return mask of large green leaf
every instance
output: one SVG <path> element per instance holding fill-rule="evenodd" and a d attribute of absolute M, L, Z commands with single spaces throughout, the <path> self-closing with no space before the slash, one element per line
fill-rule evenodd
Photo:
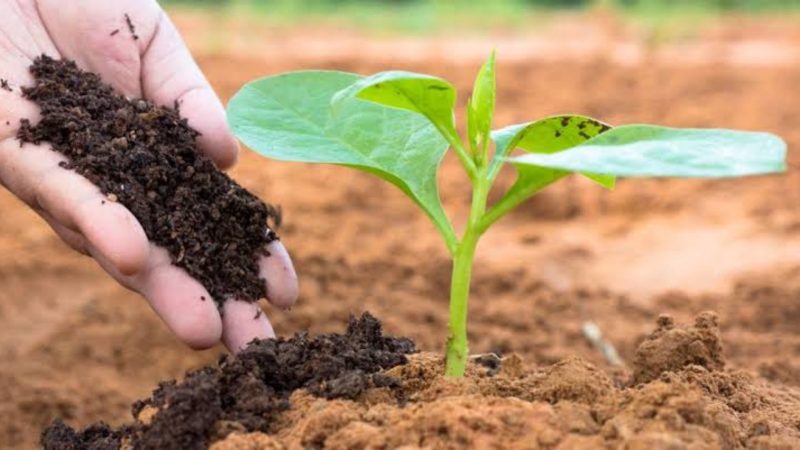
<path fill-rule="evenodd" d="M 640 176 L 655 177 L 732 177 L 785 171 L 786 144 L 779 138 L 769 133 L 713 129 L 679 129 L 647 125 L 628 125 L 615 128 L 581 144 L 564 151 L 550 154 L 532 153 L 509 159 L 519 168 L 533 167 L 574 172 L 590 171 L 597 174 L 634 177 Z"/>
<path fill-rule="evenodd" d="M 492 132 L 492 137 L 496 145 L 495 155 L 491 163 L 488 176 L 493 179 L 511 152 L 516 148 L 537 154 L 550 154 L 560 152 L 581 144 L 610 129 L 608 125 L 588 117 L 573 115 L 552 116 L 533 122 L 514 125 Z M 511 201 L 517 203 L 533 195 L 550 184 L 568 175 L 570 171 L 520 164 L 515 164 L 518 174 L 516 182 L 509 190 L 501 201 Z M 613 176 L 599 175 L 584 170 L 584 175 L 607 188 L 613 187 L 615 180 Z"/>
<path fill-rule="evenodd" d="M 495 60 L 495 52 L 493 51 L 488 59 L 481 68 L 475 80 L 472 95 L 468 102 L 467 111 L 467 125 L 470 142 L 471 147 L 476 154 L 483 158 L 482 152 L 486 141 L 489 139 L 495 105 L 496 89 Z"/>
<path fill-rule="evenodd" d="M 337 114 L 332 114 L 330 105 L 333 95 L 358 81 L 360 77 L 352 73 L 320 71 L 302 71 L 267 77 L 248 83 L 231 100 L 227 108 L 228 120 L 235 135 L 254 151 L 271 158 L 288 161 L 335 164 L 357 168 L 376 175 L 394 184 L 421 206 L 447 240 L 448 247 L 454 247 L 455 237 L 451 225 L 440 203 L 436 179 L 437 170 L 448 144 L 432 125 L 420 115 L 353 99 L 338 98 Z"/>
<path fill-rule="evenodd" d="M 448 81 L 433 76 L 403 71 L 388 71 L 361 78 L 335 95 L 331 103 L 337 112 L 341 104 L 356 98 L 395 108 L 411 111 L 424 115 L 444 134 L 457 137 L 454 124 L 454 106 L 456 95 L 455 89 Z"/>

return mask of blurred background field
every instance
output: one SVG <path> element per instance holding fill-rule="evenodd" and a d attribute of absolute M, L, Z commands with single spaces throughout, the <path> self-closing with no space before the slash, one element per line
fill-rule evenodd
<path fill-rule="evenodd" d="M 165 5 L 184 32 L 194 51 L 209 55 L 234 55 L 258 59 L 283 59 L 299 64 L 305 61 L 357 57 L 387 64 L 402 63 L 430 58 L 466 62 L 482 60 L 489 51 L 496 48 L 501 61 L 582 59 L 605 60 L 628 65 L 640 64 L 655 59 L 677 62 L 711 64 L 720 63 L 768 65 L 792 63 L 800 54 L 800 0 L 500 0 L 490 1 L 454 0 L 164 0 Z"/>
<path fill-rule="evenodd" d="M 161 2 L 174 10 L 213 10 L 218 17 L 245 15 L 276 25 L 293 25 L 297 23 L 322 23 L 355 26 L 368 30 L 387 33 L 428 33 L 459 30 L 479 31 L 500 28 L 521 28 L 533 26 L 538 22 L 554 15 L 593 12 L 611 13 L 647 26 L 674 27 L 685 30 L 726 15 L 775 15 L 800 17 L 800 1 L 796 0 L 495 0 L 491 1 L 469 0 L 165 0 Z"/>

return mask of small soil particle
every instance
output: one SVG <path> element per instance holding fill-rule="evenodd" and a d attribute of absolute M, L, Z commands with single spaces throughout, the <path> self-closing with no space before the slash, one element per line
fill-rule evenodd
<path fill-rule="evenodd" d="M 118 29 L 113 30 L 110 34 L 110 36 L 114 36 L 118 34 L 121 31 Z"/>
<path fill-rule="evenodd" d="M 304 333 L 287 340 L 277 339 L 255 341 L 236 357 L 223 356 L 216 367 L 207 367 L 188 374 L 182 382 L 173 381 L 162 383 L 149 399 L 135 403 L 132 411 L 137 423 L 114 430 L 100 423 L 81 431 L 75 431 L 60 421 L 55 422 L 41 435 L 44 449 L 117 449 L 125 439 L 137 450 L 160 449 L 206 449 L 212 440 L 224 438 L 228 431 L 267 432 L 278 414 L 289 409 L 289 396 L 296 390 L 304 388 L 318 397 L 355 399 L 370 388 L 398 387 L 397 380 L 377 372 L 407 363 L 406 355 L 416 351 L 414 343 L 408 339 L 383 336 L 380 322 L 366 312 L 359 318 L 351 318 L 345 334 L 325 334 L 312 338 Z"/>
<path fill-rule="evenodd" d="M 50 143 L 53 149 L 70 158 L 63 167 L 76 171 L 98 186 L 110 202 L 119 202 L 128 208 L 138 220 L 151 241 L 168 250 L 173 262 L 203 284 L 220 307 L 230 297 L 251 302 L 266 296 L 266 284 L 259 274 L 258 259 L 264 256 L 266 245 L 278 238 L 269 225 L 278 221 L 276 210 L 242 188 L 214 165 L 212 161 L 198 152 L 195 139 L 199 135 L 176 110 L 158 106 L 141 99 L 130 100 L 117 94 L 96 75 L 79 69 L 75 63 L 42 56 L 35 60 L 30 70 L 35 80 L 35 86 L 23 88 L 23 95 L 41 108 L 41 121 L 35 125 L 23 118 L 18 134 L 21 143 Z"/>
<path fill-rule="evenodd" d="M 11 92 L 13 91 L 9 84 L 9 82 L 5 79 L 0 78 L 0 89 L 7 90 L 5 91 Z"/>
<path fill-rule="evenodd" d="M 131 34 L 131 35 L 134 40 L 138 40 L 140 38 L 139 37 L 136 33 L 135 27 L 130 17 L 126 12 L 124 16 L 128 29 Z"/>

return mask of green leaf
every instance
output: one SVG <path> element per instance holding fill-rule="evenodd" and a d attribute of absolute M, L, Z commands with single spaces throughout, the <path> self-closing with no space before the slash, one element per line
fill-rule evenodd
<path fill-rule="evenodd" d="M 535 167 L 556 170 L 583 172 L 587 171 L 607 175 L 634 177 L 730 177 L 780 172 L 785 170 L 786 144 L 778 137 L 768 133 L 713 129 L 680 129 L 647 125 L 628 125 L 615 128 L 593 139 L 564 151 L 550 154 L 532 153 L 509 159 L 519 168 Z"/>
<path fill-rule="evenodd" d="M 510 153 L 517 147 L 533 154 L 556 154 L 583 143 L 611 129 L 609 125 L 588 117 L 575 115 L 563 115 L 545 118 L 538 121 L 514 125 L 492 132 L 492 138 L 495 142 L 495 153 L 487 176 L 490 181 L 494 180 L 497 174 Z M 522 164 L 513 164 L 517 171 L 517 179 L 510 189 L 503 196 L 487 213 L 480 228 L 485 229 L 527 199 L 549 185 L 570 174 L 570 171 Z M 606 188 L 613 188 L 615 181 L 615 176 L 599 175 L 586 170 L 581 173 Z"/>
<path fill-rule="evenodd" d="M 489 137 L 495 105 L 496 87 L 495 64 L 495 53 L 493 50 L 491 55 L 481 68 L 475 80 L 472 95 L 468 102 L 467 113 L 467 125 L 470 144 L 474 154 L 482 156 L 485 143 Z"/>
<path fill-rule="evenodd" d="M 388 71 L 378 73 L 367 77 L 363 77 L 334 95 L 331 104 L 337 112 L 342 103 L 357 98 L 390 107 L 415 112 L 423 115 L 429 119 L 443 134 L 457 137 L 454 124 L 454 106 L 456 95 L 455 88 L 446 80 L 433 76 L 403 71 Z"/>
<path fill-rule="evenodd" d="M 559 152 L 581 144 L 610 129 L 609 125 L 588 117 L 575 115 L 552 116 L 533 122 L 514 125 L 493 132 L 492 137 L 496 145 L 495 155 L 490 166 L 489 175 L 490 179 L 494 178 L 509 154 L 517 147 L 529 152 L 549 154 Z M 515 165 L 518 172 L 518 179 L 506 195 L 526 197 L 531 196 L 549 184 L 569 174 L 565 171 L 521 165 Z M 587 177 L 607 188 L 612 188 L 616 179 L 612 177 L 584 172 Z"/>
<path fill-rule="evenodd" d="M 452 227 L 440 203 L 436 178 L 437 170 L 448 144 L 430 123 L 417 114 L 352 99 L 339 98 L 337 107 L 340 113 L 332 116 L 330 106 L 333 95 L 358 81 L 358 75 L 343 72 L 303 71 L 268 77 L 248 83 L 229 102 L 227 110 L 229 123 L 235 135 L 250 148 L 262 155 L 279 160 L 334 164 L 352 167 L 374 174 L 394 184 L 415 201 L 428 215 L 445 238 L 449 249 L 454 248 L 456 240 Z"/>

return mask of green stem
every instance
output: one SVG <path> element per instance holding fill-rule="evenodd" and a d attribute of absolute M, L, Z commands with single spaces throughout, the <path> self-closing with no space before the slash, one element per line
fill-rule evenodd
<path fill-rule="evenodd" d="M 483 233 L 498 220 L 514 209 L 531 196 L 530 192 L 521 190 L 514 193 L 501 199 L 501 201 L 494 205 L 489 210 L 481 219 L 477 227 L 480 233 Z"/>
<path fill-rule="evenodd" d="M 469 219 L 464 234 L 453 255 L 454 260 L 451 282 L 449 318 L 449 335 L 446 352 L 446 376 L 463 377 L 466 367 L 469 353 L 467 337 L 467 317 L 473 261 L 478 242 L 482 235 L 491 225 L 543 187 L 557 180 L 560 176 L 542 179 L 540 183 L 527 185 L 525 188 L 517 189 L 512 188 L 510 192 L 487 212 L 486 207 L 489 190 L 492 184 L 491 166 L 479 165 L 477 176 L 473 183 L 474 189 Z"/>
<path fill-rule="evenodd" d="M 451 283 L 449 314 L 449 335 L 446 352 L 446 376 L 461 377 L 464 373 L 469 353 L 467 338 L 467 325 L 468 305 L 473 259 L 478 240 L 477 235 L 471 236 L 465 234 L 454 257 L 453 269 Z"/>
<path fill-rule="evenodd" d="M 497 221 L 539 191 L 563 177 L 565 175 L 554 172 L 555 175 L 543 176 L 535 182 L 527 182 L 523 183 L 523 188 L 517 189 L 518 181 L 503 198 L 491 207 L 480 219 L 477 229 L 482 234 Z M 493 178 L 489 178 L 489 183 L 493 182 Z"/>
<path fill-rule="evenodd" d="M 478 242 L 482 233 L 478 227 L 485 212 L 489 188 L 489 184 L 485 176 L 485 170 L 480 170 L 474 188 L 471 210 L 466 229 L 454 255 L 453 269 L 451 281 L 449 317 L 449 335 L 446 352 L 446 376 L 463 377 L 469 353 L 467 335 L 468 298 L 469 300 L 473 261 Z"/>
<path fill-rule="evenodd" d="M 431 120 L 431 121 L 441 134 L 447 141 L 453 149 L 473 184 L 477 183 L 478 179 L 477 170 L 475 163 L 462 143 L 460 138 L 454 128 L 447 128 L 440 126 L 435 122 Z"/>
<path fill-rule="evenodd" d="M 455 255 L 456 251 L 458 247 L 458 239 L 455 233 L 449 220 L 443 223 L 440 221 L 431 219 L 431 221 L 440 233 L 443 238 L 445 242 L 446 247 L 448 251 L 451 256 Z"/>

